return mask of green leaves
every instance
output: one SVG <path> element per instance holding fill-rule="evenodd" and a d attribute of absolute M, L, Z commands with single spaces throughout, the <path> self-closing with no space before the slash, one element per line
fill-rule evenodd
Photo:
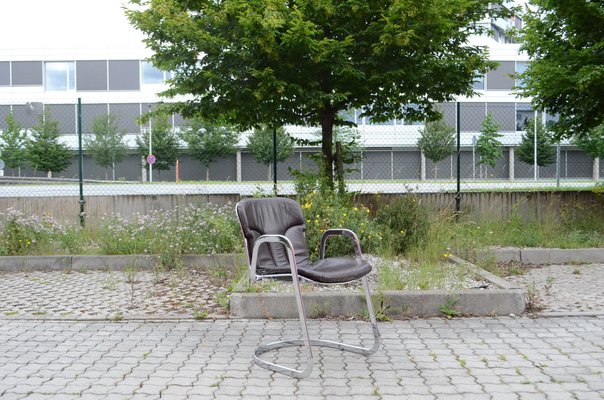
<path fill-rule="evenodd" d="M 46 108 L 43 114 L 39 116 L 39 123 L 31 128 L 31 136 L 26 142 L 27 159 L 35 170 L 47 171 L 49 175 L 53 172 L 63 172 L 71 163 L 71 155 L 67 146 L 59 142 L 59 138 L 61 134 L 58 121 L 51 118 L 50 110 Z"/>
<path fill-rule="evenodd" d="M 0 139 L 2 142 L 0 145 L 0 149 L 2 153 L 1 157 L 7 168 L 20 168 L 25 164 L 26 160 L 25 146 L 26 136 L 25 132 L 21 130 L 21 127 L 14 118 L 12 112 L 5 117 L 6 128 L 0 132 Z"/>
<path fill-rule="evenodd" d="M 546 129 L 538 119 L 536 123 L 537 139 L 537 159 L 536 164 L 541 167 L 546 166 L 554 162 L 556 156 L 552 141 Z M 522 139 L 516 153 L 520 160 L 528 164 L 534 164 L 535 157 L 534 153 L 535 145 L 535 119 L 530 119 L 525 126 L 525 132 L 522 136 Z"/>
<path fill-rule="evenodd" d="M 443 120 L 437 120 L 435 121 L 427 122 L 424 129 L 421 130 L 421 135 L 417 142 L 418 146 L 424 153 L 426 157 L 436 163 L 444 159 L 453 153 L 455 142 L 455 128 L 448 126 Z"/>
<path fill-rule="evenodd" d="M 476 143 L 476 147 L 477 151 L 480 156 L 480 159 L 477 164 L 485 164 L 494 167 L 498 159 L 503 156 L 502 143 L 497 139 L 504 135 L 498 133 L 499 125 L 494 122 L 490 113 L 488 113 L 482 123 L 482 127 L 481 134 Z"/>
<path fill-rule="evenodd" d="M 524 17 L 525 26 L 521 31 L 522 48 L 534 60 L 520 77 L 524 80 L 524 87 L 518 89 L 518 93 L 524 96 L 533 96 L 533 105 L 540 109 L 547 109 L 550 114 L 559 114 L 559 120 L 550 127 L 557 138 L 590 136 L 595 128 L 604 122 L 604 43 L 604 4 L 597 2 L 570 0 L 532 0 L 531 10 Z"/>
<path fill-rule="evenodd" d="M 126 156 L 127 148 L 123 141 L 124 132 L 118 131 L 117 116 L 113 114 L 107 114 L 95 118 L 92 123 L 92 136 L 84 139 L 85 146 L 88 153 L 98 165 L 104 168 L 112 167 L 113 168 L 116 162 L 120 162 Z"/>

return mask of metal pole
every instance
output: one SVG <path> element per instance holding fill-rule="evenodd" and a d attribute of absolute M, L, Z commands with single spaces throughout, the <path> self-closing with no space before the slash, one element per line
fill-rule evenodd
<path fill-rule="evenodd" d="M 80 223 L 81 227 L 84 227 L 85 221 L 85 217 L 84 206 L 86 202 L 84 199 L 83 190 L 83 160 L 82 137 L 82 119 L 81 102 L 81 98 L 78 98 L 77 109 L 77 122 L 78 144 L 79 178 L 79 196 L 80 211 L 79 215 Z"/>
<path fill-rule="evenodd" d="M 538 124 L 537 115 L 537 110 L 535 110 L 534 113 L 534 181 L 538 181 L 538 172 L 537 155 L 538 157 L 537 148 L 537 122 Z"/>
<path fill-rule="evenodd" d="M 460 115 L 460 103 L 456 101 L 456 120 L 457 142 L 457 158 L 456 162 L 457 178 L 457 189 L 455 197 L 456 203 L 456 220 L 459 221 L 460 214 L 461 208 L 461 193 L 460 176 L 461 172 L 460 155 L 460 138 L 461 134 Z"/>
<path fill-rule="evenodd" d="M 277 196 L 277 129 L 275 125 L 273 128 L 273 171 L 274 191 L 274 195 Z"/>
<path fill-rule="evenodd" d="M 149 155 L 152 155 L 152 118 L 150 115 L 149 122 Z M 151 163 L 148 163 L 149 167 L 149 182 L 153 182 L 153 168 Z M 151 112 L 151 106 L 149 103 L 149 112 Z"/>

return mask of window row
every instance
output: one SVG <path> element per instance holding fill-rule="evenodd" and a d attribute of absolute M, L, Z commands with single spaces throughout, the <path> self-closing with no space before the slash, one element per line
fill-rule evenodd
<path fill-rule="evenodd" d="M 120 91 L 124 90 L 133 91 L 140 90 L 142 85 L 161 84 L 171 77 L 171 73 L 157 69 L 149 61 L 129 60 L 93 60 L 88 61 L 43 62 L 39 61 L 26 61 L 0 62 L 0 86 L 43 86 L 46 91 L 102 91 L 113 90 Z"/>
<path fill-rule="evenodd" d="M 501 132 L 523 131 L 528 121 L 536 117 L 541 120 L 551 121 L 556 118 L 550 114 L 535 113 L 529 103 L 460 103 L 460 120 L 461 130 L 465 132 L 478 132 L 482 130 L 482 123 L 487 114 L 491 114 L 495 123 L 497 123 Z M 155 105 L 147 103 L 113 103 L 111 104 L 82 104 L 82 127 L 84 132 L 90 132 L 93 120 L 108 113 L 115 114 L 118 119 L 119 129 L 129 133 L 141 133 L 141 128 L 138 124 L 138 119 Z M 5 117 L 11 112 L 22 128 L 29 128 L 37 124 L 42 110 L 42 104 L 36 103 L 21 105 L 0 105 L 0 129 L 6 129 Z M 58 120 L 61 132 L 65 134 L 76 134 L 76 104 L 49 104 L 43 106 L 50 111 L 52 119 Z M 350 121 L 360 125 L 391 125 L 393 130 L 402 125 L 423 125 L 423 122 L 406 123 L 402 121 L 391 121 L 387 123 L 373 124 L 370 119 L 360 117 L 361 110 L 351 110 L 345 117 Z M 451 126 L 456 127 L 456 110 L 455 103 L 444 103 L 438 105 L 443 115 L 444 121 Z M 182 116 L 174 115 L 171 122 L 175 128 L 190 125 Z"/>
<path fill-rule="evenodd" d="M 54 62 L 26 61 L 0 62 L 0 86 L 43 86 L 48 91 L 65 91 L 74 90 L 87 91 L 126 90 L 133 91 L 140 90 L 141 85 L 154 84 L 161 84 L 171 77 L 171 73 L 157 69 L 150 62 L 135 60 L 104 60 L 100 61 L 76 61 Z M 511 90 L 515 86 L 521 86 L 522 82 L 515 80 L 515 73 L 523 73 L 526 69 L 528 62 L 500 61 L 497 69 L 490 71 L 484 76 L 476 80 L 473 85 L 474 90 Z"/>

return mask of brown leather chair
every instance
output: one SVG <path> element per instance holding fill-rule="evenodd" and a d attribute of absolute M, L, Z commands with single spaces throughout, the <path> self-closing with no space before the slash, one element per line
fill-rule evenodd
<path fill-rule="evenodd" d="M 250 280 L 291 277 L 293 281 L 303 339 L 292 339 L 262 345 L 255 350 L 254 361 L 259 365 L 270 370 L 301 378 L 308 376 L 313 368 L 312 346 L 323 346 L 368 355 L 376 352 L 380 343 L 378 330 L 367 278 L 372 266 L 363 260 L 359 241 L 355 233 L 347 229 L 330 229 L 323 234 L 320 245 L 318 262 L 311 262 L 306 242 L 304 217 L 301 207 L 296 201 L 285 198 L 255 198 L 243 200 L 237 204 L 236 210 L 244 238 L 249 265 Z M 362 280 L 366 301 L 374 338 L 374 344 L 368 348 L 327 340 L 309 339 L 300 284 L 300 279 L 321 284 L 334 284 Z M 263 353 L 288 346 L 305 346 L 307 355 L 306 366 L 302 371 L 266 361 L 260 358 Z M 356 254 L 354 258 L 348 257 L 324 258 L 327 238 L 335 235 L 350 237 L 354 244 Z"/>

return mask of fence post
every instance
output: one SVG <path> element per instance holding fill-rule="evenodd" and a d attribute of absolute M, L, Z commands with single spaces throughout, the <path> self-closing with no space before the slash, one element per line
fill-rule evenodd
<path fill-rule="evenodd" d="M 460 176 L 461 172 L 460 155 L 460 135 L 461 131 L 460 118 L 460 102 L 456 102 L 456 120 L 457 142 L 457 158 L 456 162 L 457 178 L 457 188 L 455 197 L 456 203 L 456 220 L 459 221 L 461 206 L 461 190 L 460 181 L 461 177 Z"/>
<path fill-rule="evenodd" d="M 81 98 L 78 98 L 77 109 L 77 121 L 78 143 L 79 179 L 79 198 L 80 210 L 79 214 L 80 224 L 83 228 L 85 224 L 85 215 L 84 206 L 86 202 L 84 198 L 83 189 L 83 160 L 82 137 L 82 121 L 81 102 Z"/>

